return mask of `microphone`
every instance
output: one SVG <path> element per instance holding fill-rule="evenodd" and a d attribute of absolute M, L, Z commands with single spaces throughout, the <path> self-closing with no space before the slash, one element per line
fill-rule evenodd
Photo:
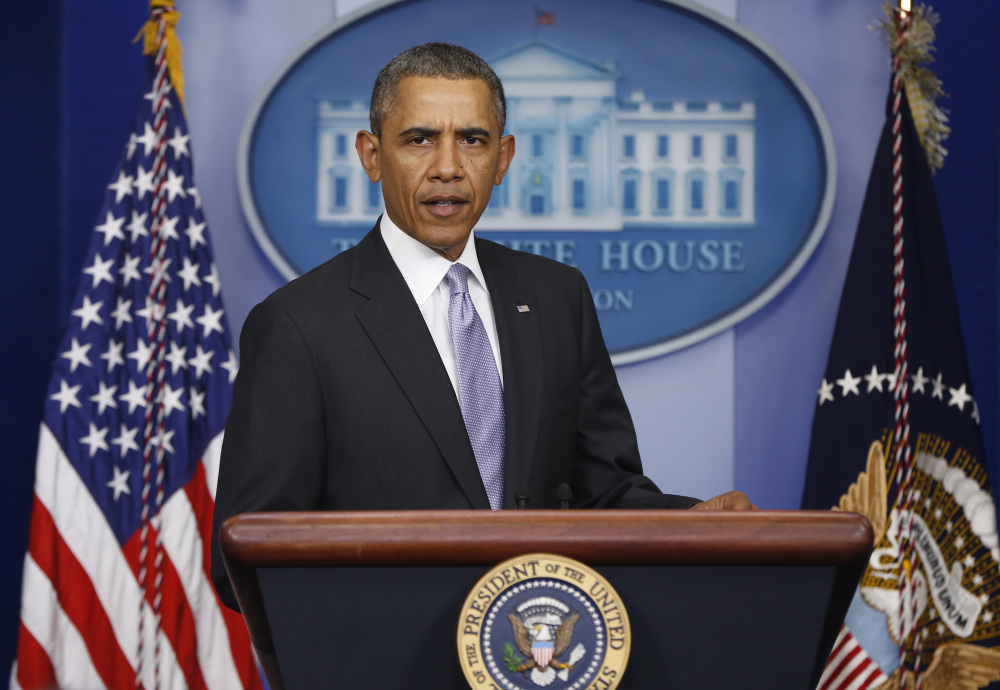
<path fill-rule="evenodd" d="M 527 504 L 529 500 L 529 498 L 526 491 L 521 491 L 516 494 L 515 501 L 515 508 L 519 510 L 523 510 L 527 508 Z"/>
<path fill-rule="evenodd" d="M 556 488 L 556 494 L 560 509 L 569 509 L 572 501 L 573 495 L 572 489 L 568 483 L 561 483 Z"/>

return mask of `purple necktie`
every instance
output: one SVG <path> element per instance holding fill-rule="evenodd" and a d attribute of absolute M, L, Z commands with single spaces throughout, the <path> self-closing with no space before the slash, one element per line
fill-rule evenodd
<path fill-rule="evenodd" d="M 494 356 L 485 328 L 468 291 L 467 277 L 469 268 L 457 263 L 452 265 L 445 277 L 450 288 L 449 323 L 456 358 L 459 400 L 465 424 L 492 510 L 501 509 L 504 479 L 505 424 L 503 394 Z"/>

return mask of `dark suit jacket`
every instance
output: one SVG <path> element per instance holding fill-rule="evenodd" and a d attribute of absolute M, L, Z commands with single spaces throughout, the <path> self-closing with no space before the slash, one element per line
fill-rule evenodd
<path fill-rule="evenodd" d="M 358 245 L 280 289 L 250 311 L 241 335 L 241 363 L 224 440 L 213 531 L 213 578 L 225 604 L 236 606 L 218 551 L 218 528 L 227 517 L 246 511 L 490 508 L 454 390 L 413 296 L 392 259 L 376 226 Z M 506 427 L 504 508 L 515 508 L 516 496 L 528 496 L 528 508 L 557 508 L 556 488 L 564 482 L 572 487 L 573 507 L 690 507 L 696 499 L 664 495 L 642 473 L 634 428 L 601 334 L 591 294 L 578 270 L 477 238 L 477 251 L 493 304 L 503 369 Z"/>

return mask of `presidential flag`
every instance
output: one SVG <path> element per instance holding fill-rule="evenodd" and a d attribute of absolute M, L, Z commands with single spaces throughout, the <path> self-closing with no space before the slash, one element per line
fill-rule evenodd
<path fill-rule="evenodd" d="M 64 337 L 56 355 L 41 426 L 28 551 L 25 558 L 17 660 L 11 674 L 11 688 L 88 690 L 98 688 L 260 688 L 261 683 L 242 618 L 221 604 L 210 581 L 210 535 L 220 448 L 237 362 L 225 320 L 218 273 L 193 172 L 190 137 L 178 92 L 180 55 L 172 27 L 178 16 L 167 1 L 155 0 L 147 36 L 148 69 L 133 128 L 105 192 Z"/>
<path fill-rule="evenodd" d="M 895 62 L 893 86 L 849 265 L 826 370 L 818 388 L 803 508 L 839 508 L 867 514 L 875 529 L 875 549 L 820 680 L 819 688 L 978 688 L 1000 677 L 1000 652 L 989 649 L 1000 643 L 999 554 L 993 493 L 984 466 L 979 412 L 970 382 L 943 233 L 928 160 L 911 116 L 908 97 L 922 99 L 921 71 L 907 62 L 907 49 L 912 63 L 927 59 L 929 47 L 918 42 L 929 33 L 926 25 L 907 26 L 912 17 L 890 18 Z M 933 18 L 921 9 L 911 19 L 931 22 L 929 34 L 933 38 Z"/>

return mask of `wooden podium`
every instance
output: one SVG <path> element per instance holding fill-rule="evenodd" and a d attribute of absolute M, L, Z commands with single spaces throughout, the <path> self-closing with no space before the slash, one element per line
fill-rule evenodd
<path fill-rule="evenodd" d="M 618 591 L 631 619 L 632 649 L 620 688 L 814 688 L 873 546 L 873 533 L 867 520 L 857 514 L 833 512 L 756 512 L 524 510 L 492 513 L 483 511 L 273 513 L 243 514 L 225 521 L 221 536 L 222 552 L 256 651 L 272 690 L 329 688 L 468 689 L 458 658 L 456 636 L 462 604 L 478 579 L 494 565 L 523 553 L 546 552 L 579 560 L 599 572 Z"/>

